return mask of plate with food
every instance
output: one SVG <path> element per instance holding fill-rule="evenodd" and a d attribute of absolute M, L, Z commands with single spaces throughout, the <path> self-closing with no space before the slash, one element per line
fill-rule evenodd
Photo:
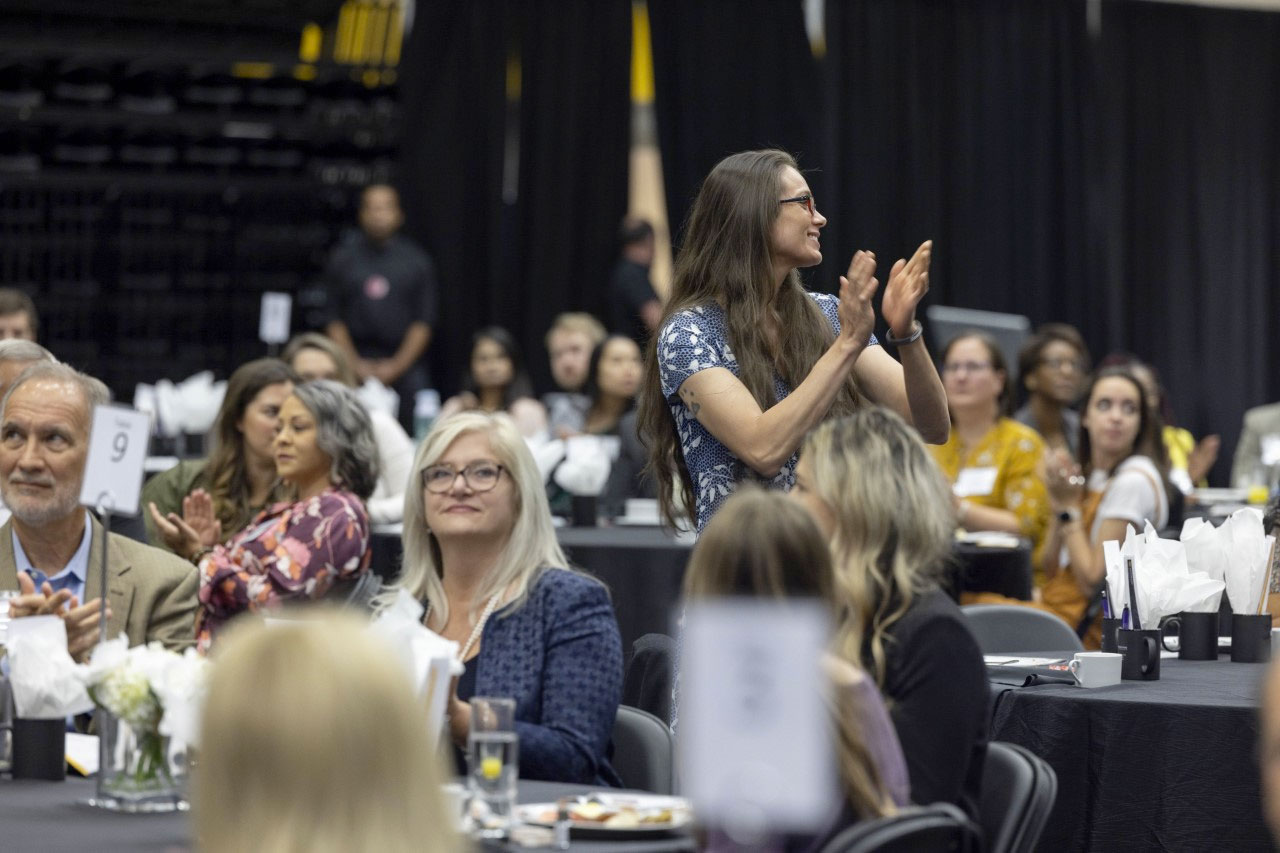
<path fill-rule="evenodd" d="M 678 797 L 645 794 L 601 793 L 568 798 L 564 801 L 570 824 L 571 837 L 603 840 L 635 837 L 639 835 L 665 834 L 685 831 L 692 823 L 692 812 L 689 800 Z M 523 823 L 554 828 L 560 805 L 554 802 L 517 805 L 516 816 Z"/>

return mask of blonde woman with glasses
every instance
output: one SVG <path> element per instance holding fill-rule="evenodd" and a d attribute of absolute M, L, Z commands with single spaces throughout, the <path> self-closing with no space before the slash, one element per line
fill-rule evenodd
<path fill-rule="evenodd" d="M 621 640 L 607 589 L 595 579 L 571 570 L 557 541 L 541 477 L 532 456 L 509 416 L 464 412 L 441 420 L 419 448 L 405 502 L 403 570 L 390 595 L 403 588 L 425 605 L 425 625 L 458 644 L 464 669 L 449 704 L 450 737 L 459 748 L 465 745 L 470 726 L 471 696 L 514 697 L 521 778 L 616 786 L 621 783 L 606 757 L 621 693 L 623 669 Z"/>
<path fill-rule="evenodd" d="M 947 483 L 915 431 L 893 412 L 871 406 L 842 419 L 825 422 L 810 434 L 802 447 L 792 498 L 809 510 L 831 545 L 837 599 L 844 608 L 836 646 L 842 657 L 859 662 L 875 681 L 885 697 L 906 758 L 914 803 L 952 802 L 975 817 L 988 732 L 988 689 L 983 657 L 957 606 L 936 583 L 950 553 L 955 520 Z"/>

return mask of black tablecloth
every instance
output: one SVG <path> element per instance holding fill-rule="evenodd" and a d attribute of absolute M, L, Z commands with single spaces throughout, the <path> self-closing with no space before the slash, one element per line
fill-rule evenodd
<path fill-rule="evenodd" d="M 88 779 L 70 778 L 63 783 L 5 779 L 0 780 L 0 849 L 10 853 L 73 853 L 125 851 L 185 851 L 191 849 L 189 815 L 185 813 L 138 815 L 112 813 L 93 808 L 83 802 L 93 794 L 94 783 Z M 694 847 L 690 836 L 677 836 L 644 841 L 573 843 L 572 849 L 590 853 L 645 853 L 661 851 L 692 851 Z M 520 780 L 517 800 L 522 803 L 551 802 L 562 796 L 599 790 L 587 786 Z"/>
<path fill-rule="evenodd" d="M 1057 773 L 1060 792 L 1038 849 L 1049 851 L 1210 850 L 1273 851 L 1261 814 L 1258 765 L 1256 760 L 1257 706 L 1265 665 L 1231 663 L 1225 656 L 1217 662 L 1162 660 L 1159 682 L 1126 681 L 1113 687 L 1090 689 L 1053 685 L 1015 689 L 992 685 L 997 693 L 991 738 L 1020 744 L 1048 761 Z"/>

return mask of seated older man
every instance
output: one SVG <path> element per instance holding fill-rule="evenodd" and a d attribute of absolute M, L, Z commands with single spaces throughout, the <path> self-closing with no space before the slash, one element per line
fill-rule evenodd
<path fill-rule="evenodd" d="M 98 640 L 102 593 L 99 570 L 104 543 L 102 525 L 78 504 L 87 456 L 93 406 L 108 402 L 108 391 L 101 382 L 60 363 L 37 362 L 18 375 L 0 403 L 0 492 L 13 517 L 0 528 L 0 589 L 19 589 L 22 594 L 11 602 L 12 617 L 57 613 L 67 625 L 69 651 L 78 660 L 84 659 Z M 194 566 L 170 554 L 111 533 L 106 539 L 108 636 L 124 632 L 132 645 L 158 640 L 173 648 L 193 643 L 198 581 Z"/>

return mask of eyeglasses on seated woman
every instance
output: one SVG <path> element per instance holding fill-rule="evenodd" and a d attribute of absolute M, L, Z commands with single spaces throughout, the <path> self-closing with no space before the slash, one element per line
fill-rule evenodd
<path fill-rule="evenodd" d="M 450 734 L 455 746 L 464 746 L 470 729 L 470 698 L 482 695 L 514 698 L 521 778 L 616 786 L 621 784 L 606 756 L 621 694 L 623 661 L 620 636 L 606 587 L 591 577 L 571 569 L 557 541 L 541 477 L 525 442 L 508 415 L 467 412 L 440 419 L 418 450 L 404 509 L 404 555 L 401 575 L 382 600 L 389 603 L 402 588 L 423 604 L 426 626 L 456 643 L 465 669 L 448 704 Z"/>

